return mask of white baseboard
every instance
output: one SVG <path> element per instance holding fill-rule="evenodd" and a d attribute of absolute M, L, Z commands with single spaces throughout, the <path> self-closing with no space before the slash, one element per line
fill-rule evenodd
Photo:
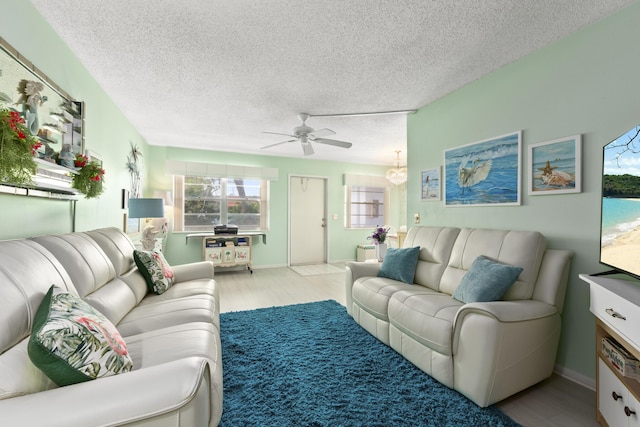
<path fill-rule="evenodd" d="M 596 390 L 596 381 L 595 379 L 575 371 L 559 365 L 555 365 L 554 372 L 559 375 L 576 383 L 582 386 L 590 389 L 594 391 Z"/>
<path fill-rule="evenodd" d="M 340 263 L 345 263 L 353 261 L 357 261 L 356 260 L 355 258 L 352 258 L 348 259 L 335 259 L 328 261 L 329 264 Z"/>
<path fill-rule="evenodd" d="M 263 269 L 282 268 L 286 268 L 289 266 L 286 264 L 274 264 L 272 265 L 268 265 L 252 266 L 252 270 Z M 344 260 L 332 260 L 327 263 L 329 264 L 338 263 L 351 261 L 355 261 L 355 259 L 348 259 Z"/>
<path fill-rule="evenodd" d="M 289 267 L 285 264 L 277 264 L 275 265 L 268 265 L 252 266 L 252 268 L 253 270 L 277 268 L 285 268 Z"/>

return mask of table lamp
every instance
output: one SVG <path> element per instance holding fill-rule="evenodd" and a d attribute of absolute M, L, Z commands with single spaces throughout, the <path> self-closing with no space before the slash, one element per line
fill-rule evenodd
<path fill-rule="evenodd" d="M 133 199 L 129 199 L 129 218 L 146 218 L 146 225 L 143 230 L 141 242 L 145 250 L 154 250 L 156 242 L 156 235 L 166 227 L 167 220 L 153 223 L 149 222 L 149 218 L 164 218 L 164 200 L 161 198 L 137 198 Z"/>

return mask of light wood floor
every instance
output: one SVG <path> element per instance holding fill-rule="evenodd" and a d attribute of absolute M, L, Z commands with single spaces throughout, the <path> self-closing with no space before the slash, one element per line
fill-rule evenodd
<path fill-rule="evenodd" d="M 247 270 L 229 271 L 216 270 L 215 279 L 219 285 L 221 312 L 239 311 L 333 299 L 345 306 L 344 273 L 337 273 L 303 276 L 288 268 L 273 268 L 269 269 L 255 269 L 252 275 Z M 567 379 L 554 374 L 552 377 L 497 404 L 500 409 L 514 420 L 526 427 L 583 427 L 598 426 L 595 417 L 596 392 L 583 387 Z M 334 264 L 343 269 L 345 264 Z"/>

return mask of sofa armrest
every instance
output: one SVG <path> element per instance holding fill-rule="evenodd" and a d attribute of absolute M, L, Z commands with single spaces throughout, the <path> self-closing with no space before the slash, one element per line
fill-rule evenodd
<path fill-rule="evenodd" d="M 174 277 L 175 283 L 180 283 L 192 280 L 205 279 L 213 279 L 214 274 L 213 263 L 210 261 L 200 261 L 191 263 L 172 266 L 171 267 L 174 273 Z"/>
<path fill-rule="evenodd" d="M 562 312 L 564 301 L 571 265 L 571 260 L 574 254 L 571 250 L 547 249 L 543 258 L 532 298 L 556 306 L 561 314 Z"/>
<path fill-rule="evenodd" d="M 551 375 L 555 362 L 561 327 L 560 313 L 555 306 L 534 300 L 520 300 L 465 304 L 460 308 L 455 318 L 452 347 L 454 362 L 454 388 L 468 397 L 480 406 L 485 407 L 503 399 Z"/>
<path fill-rule="evenodd" d="M 556 307 L 539 301 L 531 300 L 516 300 L 514 301 L 499 301 L 470 303 L 463 305 L 458 311 L 454 323 L 456 325 L 460 322 L 464 321 L 464 318 L 470 313 L 479 313 L 494 317 L 501 322 L 516 322 L 536 319 L 556 314 L 558 311 Z"/>
<path fill-rule="evenodd" d="M 350 273 L 350 278 L 352 282 L 356 281 L 360 277 L 376 277 L 381 267 L 381 263 L 377 262 L 359 262 L 351 261 L 346 264 L 347 272 L 348 277 Z"/>
<path fill-rule="evenodd" d="M 206 422 L 210 423 L 209 417 L 222 411 L 211 408 L 213 402 L 210 385 L 208 361 L 202 358 L 191 357 L 126 373 L 0 401 L 0 412 L 3 424 L 31 426 L 39 425 L 56 426 L 110 426 L 131 424 L 179 411 L 193 401 L 201 406 L 195 412 L 206 415 Z M 166 420 L 166 425 L 183 426 L 175 422 L 181 418 L 177 415 Z M 208 399 L 204 400 L 196 397 L 203 392 L 203 386 Z M 155 425 L 165 425 L 165 423 L 154 421 Z"/>
<path fill-rule="evenodd" d="M 353 301 L 352 298 L 352 288 L 355 281 L 361 277 L 376 277 L 381 267 L 381 263 L 375 262 L 360 262 L 352 261 L 346 263 L 345 274 L 345 285 L 346 305 L 347 311 L 351 316 L 351 310 Z"/>

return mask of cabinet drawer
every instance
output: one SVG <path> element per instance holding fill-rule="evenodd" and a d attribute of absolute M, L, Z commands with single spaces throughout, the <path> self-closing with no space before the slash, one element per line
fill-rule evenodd
<path fill-rule="evenodd" d="M 640 324 L 640 307 L 612 290 L 601 286 L 596 286 L 592 284 L 590 287 L 590 308 L 591 312 L 605 323 L 614 329 L 625 339 L 636 348 L 640 347 L 640 328 L 636 327 Z"/>
<path fill-rule="evenodd" d="M 625 387 L 610 369 L 604 361 L 598 358 L 598 407 L 601 414 L 609 426 L 622 426 L 628 424 L 628 420 L 624 412 L 626 401 L 629 394 Z"/>
<path fill-rule="evenodd" d="M 205 251 L 205 260 L 211 261 L 215 264 L 219 264 L 222 263 L 222 248 L 218 247 L 216 248 L 206 248 Z"/>
<path fill-rule="evenodd" d="M 235 261 L 235 250 L 233 246 L 227 246 L 223 248 L 222 249 L 222 263 L 234 263 Z"/>
<path fill-rule="evenodd" d="M 250 252 L 250 247 L 246 246 L 239 246 L 235 247 L 235 262 L 238 264 L 242 264 L 249 263 L 251 259 Z"/>
<path fill-rule="evenodd" d="M 640 419 L 637 412 L 640 411 L 640 404 L 616 376 L 602 359 L 598 358 L 598 408 L 602 416 L 606 421 L 609 426 L 636 426 L 640 425 Z"/>

